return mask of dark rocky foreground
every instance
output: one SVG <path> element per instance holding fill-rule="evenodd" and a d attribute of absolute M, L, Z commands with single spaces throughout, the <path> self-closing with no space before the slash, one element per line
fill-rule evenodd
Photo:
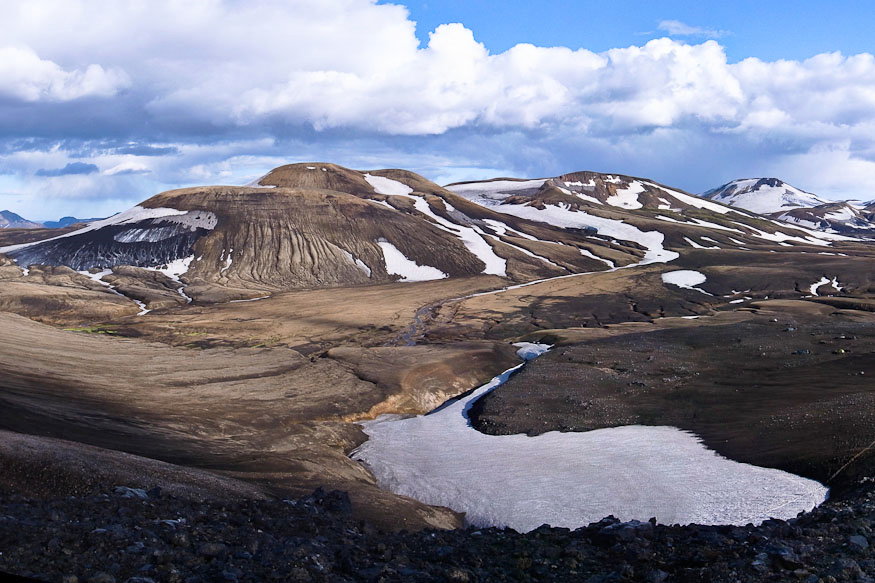
<path fill-rule="evenodd" d="M 105 583 L 279 581 L 587 581 L 710 582 L 763 581 L 875 581 L 875 510 L 875 480 L 866 479 L 840 500 L 832 500 L 810 513 L 788 522 L 774 520 L 757 527 L 662 526 L 649 523 L 622 523 L 610 518 L 577 530 L 543 527 L 527 534 L 499 529 L 383 533 L 351 518 L 346 494 L 321 491 L 297 501 L 266 500 L 231 503 L 212 502 L 194 503 L 159 492 L 117 487 L 109 494 L 42 501 L 10 496 L 0 497 L 0 571 L 45 581 Z"/>

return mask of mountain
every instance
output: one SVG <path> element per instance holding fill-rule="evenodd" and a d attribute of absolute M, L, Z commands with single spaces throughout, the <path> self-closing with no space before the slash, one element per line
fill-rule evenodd
<path fill-rule="evenodd" d="M 70 216 L 66 216 L 56 221 L 45 221 L 42 225 L 46 228 L 64 228 L 79 223 L 90 223 L 95 221 L 102 220 L 102 218 L 77 218 Z"/>
<path fill-rule="evenodd" d="M 0 211 L 0 228 L 21 228 L 25 229 L 40 228 L 42 225 L 38 223 L 27 220 L 17 214 L 7 210 Z"/>
<path fill-rule="evenodd" d="M 161 193 L 124 212 L 72 232 L 37 242 L 0 248 L 23 268 L 36 264 L 65 265 L 79 271 L 111 269 L 123 265 L 162 270 L 172 278 L 184 277 L 186 284 L 266 289 L 312 288 L 488 275 L 519 281 L 599 269 L 634 262 L 642 252 L 638 246 L 618 246 L 612 238 L 593 237 L 593 232 L 504 214 L 473 203 L 413 173 L 402 170 L 357 171 L 330 164 L 289 164 L 273 170 L 247 187 L 217 186 L 190 188 Z"/>
<path fill-rule="evenodd" d="M 721 202 L 735 207 L 742 208 L 767 216 L 773 219 L 817 230 L 854 236 L 869 235 L 875 234 L 875 201 L 865 203 L 858 201 L 831 201 L 792 186 L 776 178 L 754 178 L 735 180 L 716 188 L 703 193 L 702 197 Z"/>
<path fill-rule="evenodd" d="M 719 187 L 705 192 L 700 196 L 713 200 L 761 214 L 770 214 L 797 208 L 808 208 L 830 203 L 814 194 L 796 188 L 776 178 L 751 178 L 734 180 Z"/>
<path fill-rule="evenodd" d="M 582 171 L 549 178 L 530 179 L 500 178 L 491 180 L 449 184 L 446 188 L 465 198 L 501 213 L 569 228 L 595 228 L 600 236 L 612 239 L 615 243 L 632 241 L 645 250 L 644 261 L 663 261 L 677 253 L 665 250 L 669 248 L 746 248 L 759 245 L 825 245 L 838 237 L 801 227 L 794 227 L 736 208 L 702 198 L 648 179 L 622 175 Z"/>
<path fill-rule="evenodd" d="M 772 215 L 775 219 L 790 223 L 798 224 L 809 228 L 850 235 L 863 235 L 870 236 L 875 234 L 875 202 L 860 204 L 854 204 L 849 201 L 835 201 L 814 207 L 793 209 L 780 213 L 776 213 Z"/>
<path fill-rule="evenodd" d="M 639 177 L 582 171 L 544 179 L 505 178 L 440 186 L 416 174 L 400 169 L 361 171 L 324 163 L 282 165 L 247 186 L 205 186 L 163 192 L 126 211 L 50 238 L 0 248 L 24 270 L 33 265 L 67 266 L 107 285 L 124 285 L 137 291 L 133 298 L 152 306 L 157 297 L 142 290 L 147 287 L 167 302 L 167 290 L 177 290 L 176 300 L 216 301 L 234 291 L 240 298 L 277 290 L 322 288 L 480 276 L 502 277 L 514 283 L 675 259 L 683 249 L 753 249 L 780 246 L 825 247 L 840 236 L 772 220 Z"/>

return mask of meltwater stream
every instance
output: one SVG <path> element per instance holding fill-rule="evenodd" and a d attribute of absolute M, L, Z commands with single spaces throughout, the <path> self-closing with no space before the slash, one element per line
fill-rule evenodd
<path fill-rule="evenodd" d="M 472 427 L 466 414 L 475 400 L 504 383 L 522 364 L 501 374 L 466 397 L 426 415 L 409 418 L 387 415 L 362 424 L 369 439 L 351 455 L 369 466 L 382 488 L 431 504 L 445 506 L 464 513 L 469 524 L 477 526 L 507 526 L 524 533 L 545 523 L 559 527 L 579 528 L 611 514 L 622 520 L 647 520 L 653 516 L 661 523 L 737 524 L 758 523 L 770 517 L 788 519 L 824 501 L 828 490 L 820 483 L 782 471 L 731 461 L 706 448 L 694 434 L 666 426 L 629 426 L 582 432 L 551 432 L 536 436 L 517 435 L 497 436 L 480 433 Z M 525 344 L 519 354 L 527 360 L 547 351 L 548 346 Z"/>

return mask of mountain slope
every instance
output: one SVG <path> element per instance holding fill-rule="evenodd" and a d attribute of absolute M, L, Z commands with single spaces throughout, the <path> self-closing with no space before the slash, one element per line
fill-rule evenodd
<path fill-rule="evenodd" d="M 748 248 L 756 246 L 793 245 L 824 246 L 841 237 L 800 227 L 793 227 L 747 211 L 715 202 L 645 179 L 628 176 L 585 171 L 539 179 L 501 179 L 447 185 L 449 190 L 500 213 L 536 220 L 571 229 L 595 228 L 599 236 L 610 237 L 616 242 L 630 241 L 645 249 L 644 261 L 666 260 L 673 257 L 664 249 L 703 248 Z"/>
<path fill-rule="evenodd" d="M 0 211 L 0 228 L 21 228 L 25 229 L 38 228 L 42 227 L 42 225 L 33 221 L 29 221 L 17 214 L 7 210 Z"/>

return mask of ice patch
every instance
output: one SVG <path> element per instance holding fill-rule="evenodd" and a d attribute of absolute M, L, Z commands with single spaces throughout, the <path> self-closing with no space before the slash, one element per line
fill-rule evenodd
<path fill-rule="evenodd" d="M 378 241 L 377 243 L 382 250 L 385 259 L 386 269 L 389 274 L 393 274 L 401 276 L 400 281 L 407 282 L 426 281 L 447 278 L 447 274 L 434 267 L 425 265 L 420 265 L 404 256 L 403 253 L 392 244 L 387 241 Z"/>
<path fill-rule="evenodd" d="M 404 419 L 386 415 L 362 425 L 369 439 L 352 453 L 352 458 L 366 462 L 382 488 L 431 504 L 444 506 L 466 513 L 466 521 L 475 526 L 508 526 L 524 533 L 546 523 L 556 527 L 578 528 L 612 514 L 622 520 L 647 520 L 652 517 L 665 524 L 735 524 L 758 523 L 771 517 L 789 519 L 823 501 L 828 490 L 817 482 L 781 471 L 735 462 L 706 449 L 695 435 L 672 427 L 630 426 L 584 432 L 550 432 L 538 436 L 482 434 L 471 427 L 466 414 L 475 400 L 504 382 L 516 370 L 515 366 L 463 399 L 446 405 L 428 415 Z"/>
<path fill-rule="evenodd" d="M 518 348 L 517 355 L 522 359 L 526 361 L 531 360 L 549 351 L 552 345 L 540 343 L 522 342 L 517 342 L 512 345 Z"/>

